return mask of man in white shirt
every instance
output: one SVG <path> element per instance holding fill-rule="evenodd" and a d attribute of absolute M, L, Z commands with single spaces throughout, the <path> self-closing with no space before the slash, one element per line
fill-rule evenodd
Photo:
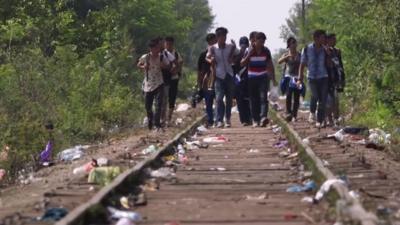
<path fill-rule="evenodd" d="M 139 60 L 137 66 L 144 71 L 145 76 L 144 81 L 143 89 L 145 97 L 145 107 L 147 112 L 148 122 L 148 127 L 150 131 L 153 127 L 154 124 L 158 131 L 162 131 L 160 122 L 161 110 L 163 99 L 163 90 L 164 86 L 163 84 L 162 69 L 168 68 L 169 62 L 166 57 L 161 57 L 159 44 L 160 40 L 158 39 L 154 39 L 149 42 L 149 47 L 150 51 L 142 56 Z M 153 113 L 153 103 L 155 100 L 155 113 Z"/>
<path fill-rule="evenodd" d="M 216 28 L 217 44 L 210 48 L 207 54 L 207 61 L 213 65 L 215 65 L 215 73 L 216 77 L 215 82 L 216 104 L 217 108 L 217 116 L 216 120 L 218 129 L 223 126 L 224 116 L 225 114 L 225 127 L 231 127 L 231 117 L 232 99 L 234 92 L 234 75 L 232 67 L 233 59 L 236 48 L 233 44 L 226 43 L 226 41 L 228 30 L 223 27 Z M 225 96 L 225 104 L 223 100 Z"/>

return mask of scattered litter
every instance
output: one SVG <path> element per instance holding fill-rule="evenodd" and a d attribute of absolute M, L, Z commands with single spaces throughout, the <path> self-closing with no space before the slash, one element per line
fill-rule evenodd
<path fill-rule="evenodd" d="M 219 167 L 215 168 L 213 167 L 209 169 L 212 171 L 225 171 L 228 169 L 221 167 Z"/>
<path fill-rule="evenodd" d="M 84 156 L 84 152 L 82 151 L 90 147 L 88 146 L 83 146 L 79 145 L 72 148 L 66 149 L 59 153 L 58 154 L 58 159 L 62 161 L 71 161 L 79 159 Z"/>
<path fill-rule="evenodd" d="M 121 218 L 121 220 L 120 218 L 116 224 L 117 225 L 135 225 L 133 221 L 131 219 L 127 218 Z"/>
<path fill-rule="evenodd" d="M 182 104 L 178 104 L 178 106 L 176 108 L 176 112 L 180 112 L 187 111 L 190 107 L 190 105 L 186 103 L 180 103 Z"/>
<path fill-rule="evenodd" d="M 116 177 L 121 173 L 121 169 L 118 167 L 96 167 L 91 170 L 88 177 L 88 182 L 90 183 L 94 183 L 102 185 L 106 185 L 112 182 L 112 180 Z"/>
<path fill-rule="evenodd" d="M 369 141 L 374 143 L 377 144 L 390 144 L 391 134 L 386 133 L 382 130 L 377 128 L 373 129 L 370 129 L 369 132 L 369 138 L 368 136 Z"/>
<path fill-rule="evenodd" d="M 330 179 L 326 181 L 322 184 L 322 185 L 318 191 L 315 196 L 315 200 L 318 201 L 319 201 L 323 198 L 326 193 L 328 193 L 332 185 L 336 183 L 344 185 L 346 185 L 346 184 L 343 180 L 339 179 Z"/>
<path fill-rule="evenodd" d="M 352 190 L 348 192 L 350 193 L 349 194 L 352 198 L 357 199 L 361 198 L 360 197 L 359 193 L 355 192 L 357 191 Z"/>
<path fill-rule="evenodd" d="M 315 199 L 313 197 L 307 196 L 305 198 L 304 196 L 301 200 L 301 202 L 303 202 L 312 204 L 316 203 Z"/>
<path fill-rule="evenodd" d="M 81 174 L 90 173 L 90 171 L 94 168 L 98 166 L 97 161 L 96 159 L 92 159 L 92 161 L 87 163 L 86 164 L 81 166 L 74 169 L 73 172 L 74 175 Z"/>
<path fill-rule="evenodd" d="M 347 177 L 351 179 L 358 178 L 363 178 L 364 176 L 364 174 L 360 174 L 356 175 L 350 175 Z"/>
<path fill-rule="evenodd" d="M 98 167 L 97 160 L 95 159 L 91 159 L 93 160 L 87 163 L 82 166 L 78 167 L 73 170 L 73 174 L 78 174 L 89 173 L 93 168 Z"/>
<path fill-rule="evenodd" d="M 263 200 L 268 198 L 268 194 L 265 192 L 261 194 L 256 196 L 248 195 L 245 196 L 245 199 L 248 200 Z"/>
<path fill-rule="evenodd" d="M 283 151 L 278 154 L 278 155 L 283 158 L 287 157 L 291 154 L 290 153 L 286 151 Z"/>
<path fill-rule="evenodd" d="M 269 165 L 272 167 L 280 167 L 282 165 L 280 164 L 273 163 Z"/>
<path fill-rule="evenodd" d="M 257 153 L 261 152 L 257 149 L 250 149 L 250 150 L 246 152 L 250 153 Z"/>
<path fill-rule="evenodd" d="M 197 131 L 202 132 L 207 132 L 208 130 L 204 125 L 200 125 L 202 126 L 197 127 Z"/>
<path fill-rule="evenodd" d="M 275 127 L 277 128 L 273 128 L 272 130 L 274 134 L 280 133 L 282 130 L 282 128 L 280 127 Z"/>
<path fill-rule="evenodd" d="M 298 157 L 298 154 L 300 153 L 296 152 L 294 153 L 293 153 L 287 156 L 288 159 L 290 159 Z"/>
<path fill-rule="evenodd" d="M 327 167 L 328 166 L 330 166 L 329 162 L 326 160 L 322 160 L 323 164 L 323 165 Z"/>
<path fill-rule="evenodd" d="M 140 214 L 136 212 L 128 211 L 119 210 L 115 208 L 111 207 L 107 207 L 108 210 L 111 214 L 111 218 L 114 219 L 118 219 L 125 218 L 129 219 L 133 222 L 139 221 L 143 219 L 142 218 Z"/>
<path fill-rule="evenodd" d="M 218 135 L 220 136 L 208 137 L 204 138 L 203 141 L 203 142 L 208 143 L 224 143 L 228 141 L 229 140 L 222 135 Z"/>
<path fill-rule="evenodd" d="M 192 150 L 198 149 L 201 148 L 208 148 L 209 146 L 209 145 L 205 143 L 201 143 L 200 141 L 195 141 L 189 142 L 191 141 L 186 141 L 185 144 L 187 149 Z"/>
<path fill-rule="evenodd" d="M 50 162 L 51 160 L 52 155 L 53 147 L 52 141 L 48 141 L 48 142 L 45 148 L 40 154 L 40 162 L 42 163 L 46 162 Z"/>
<path fill-rule="evenodd" d="M 102 157 L 97 159 L 97 164 L 99 167 L 108 166 L 109 162 L 110 161 L 106 158 Z"/>
<path fill-rule="evenodd" d="M 38 220 L 43 221 L 58 221 L 60 220 L 68 214 L 68 210 L 64 208 L 49 208 L 51 209 L 47 209 L 42 217 L 39 217 Z"/>
<path fill-rule="evenodd" d="M 313 172 L 311 171 L 305 171 L 303 174 L 304 178 L 310 178 L 313 174 Z"/>
<path fill-rule="evenodd" d="M 181 118 L 177 118 L 175 122 L 176 125 L 179 125 L 183 123 L 183 119 Z"/>
<path fill-rule="evenodd" d="M 272 146 L 275 148 L 283 148 L 287 146 L 289 142 L 287 141 L 289 140 L 281 140 L 279 141 Z"/>
<path fill-rule="evenodd" d="M 328 138 L 332 138 L 339 142 L 343 142 L 344 140 L 344 133 L 343 129 L 340 130 L 336 132 L 336 133 L 325 136 Z"/>
<path fill-rule="evenodd" d="M 146 195 L 143 192 L 138 195 L 134 195 L 124 196 L 120 198 L 120 203 L 125 209 L 129 209 L 135 207 L 133 206 L 146 205 L 147 203 Z"/>
<path fill-rule="evenodd" d="M 147 155 L 153 153 L 157 151 L 157 147 L 155 145 L 151 145 L 146 148 L 147 149 L 142 150 L 142 154 Z"/>
<path fill-rule="evenodd" d="M 290 193 L 301 192 L 306 192 L 315 190 L 317 188 L 315 182 L 313 181 L 307 181 L 303 186 L 299 185 L 294 185 L 288 188 L 287 189 L 286 191 Z"/>
<path fill-rule="evenodd" d="M 352 127 L 348 126 L 344 128 L 343 127 L 343 132 L 347 134 L 363 134 L 368 132 L 368 128 L 366 127 Z"/>
<path fill-rule="evenodd" d="M 168 167 L 163 167 L 156 170 L 154 170 L 150 172 L 150 176 L 154 178 L 160 178 L 171 179 L 176 177 L 176 175 L 172 169 Z"/>
<path fill-rule="evenodd" d="M 308 145 L 310 144 L 310 142 L 309 138 L 306 138 L 302 140 L 303 144 Z"/>

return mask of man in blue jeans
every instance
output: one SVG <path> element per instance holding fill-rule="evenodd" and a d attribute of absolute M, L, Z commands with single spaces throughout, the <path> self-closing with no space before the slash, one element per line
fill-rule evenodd
<path fill-rule="evenodd" d="M 327 69 L 328 57 L 326 50 L 324 46 L 325 42 L 326 32 L 323 30 L 316 30 L 313 34 L 313 42 L 305 47 L 302 52 L 299 73 L 299 83 L 303 81 L 304 75 L 304 68 L 307 67 L 308 71 L 308 80 L 311 93 L 310 117 L 310 121 L 315 119 L 315 112 L 318 106 L 317 118 L 316 127 L 320 129 L 322 125 L 325 118 L 325 113 L 326 103 L 328 92 L 328 73 Z"/>
<path fill-rule="evenodd" d="M 233 56 L 235 52 L 236 48 L 233 44 L 226 43 L 226 41 L 228 30 L 223 27 L 216 28 L 217 44 L 210 48 L 207 54 L 207 60 L 212 66 L 215 65 L 215 87 L 217 110 L 217 123 L 216 127 L 220 129 L 223 125 L 225 114 L 225 127 L 231 127 L 231 117 L 232 99 L 234 92 L 234 81 L 232 65 L 233 61 Z M 225 98 L 225 104 L 224 101 L 224 96 Z"/>
<path fill-rule="evenodd" d="M 203 94 L 201 94 L 205 100 L 207 119 L 206 127 L 212 127 L 214 123 L 214 117 L 213 106 L 215 95 L 214 86 L 211 75 L 212 76 L 211 72 L 210 63 L 206 61 L 206 56 L 209 48 L 216 44 L 216 35 L 213 33 L 209 33 L 206 37 L 206 39 L 208 46 L 206 50 L 201 53 L 198 59 L 198 73 L 197 86 L 198 90 Z"/>

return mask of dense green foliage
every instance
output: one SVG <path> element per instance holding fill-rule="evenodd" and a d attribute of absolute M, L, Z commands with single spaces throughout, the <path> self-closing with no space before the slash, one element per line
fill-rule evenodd
<path fill-rule="evenodd" d="M 295 6 L 291 16 L 282 30 L 282 38 L 291 35 L 300 36 L 304 33 L 308 33 L 305 39 L 311 40 L 311 32 L 315 29 L 324 29 L 328 32 L 337 34 L 338 47 L 342 49 L 347 79 L 344 99 L 345 110 L 351 114 L 353 122 L 381 128 L 396 133 L 395 129 L 400 126 L 400 87 L 399 83 L 400 75 L 400 43 L 398 39 L 400 32 L 400 0 L 385 0 L 381 1 L 369 0 L 348 1 L 344 0 L 312 0 L 307 3 L 306 28 L 301 29 L 301 17 L 299 5 Z"/>
<path fill-rule="evenodd" d="M 146 44 L 149 39 L 159 36 L 171 35 L 176 37 L 178 50 L 182 52 L 187 66 L 190 66 L 193 59 L 204 45 L 204 37 L 213 20 L 207 0 L 148 0 L 144 1 L 132 0 L 118 0 L 114 1 L 92 0 L 0 0 L 0 96 L 0 146 L 10 145 L 9 164 L 15 165 L 23 166 L 23 162 L 37 156 L 44 147 L 48 137 L 43 125 L 50 120 L 55 124 L 54 136 L 57 150 L 65 146 L 98 140 L 107 136 L 110 129 L 117 127 L 130 127 L 142 119 L 143 107 L 140 87 L 143 75 L 135 68 L 135 60 L 147 50 Z"/>

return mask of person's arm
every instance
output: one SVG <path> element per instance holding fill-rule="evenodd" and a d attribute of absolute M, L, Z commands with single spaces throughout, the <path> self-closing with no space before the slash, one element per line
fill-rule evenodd
<path fill-rule="evenodd" d="M 148 66 L 145 59 L 147 59 L 145 58 L 149 56 L 148 55 L 144 55 L 140 58 L 139 59 L 137 65 L 137 67 L 143 71 L 147 70 L 148 68 Z"/>
<path fill-rule="evenodd" d="M 216 64 L 215 63 L 214 47 L 213 49 L 213 47 L 209 47 L 206 55 L 206 61 L 212 65 Z"/>
<path fill-rule="evenodd" d="M 275 86 L 277 86 L 277 82 L 275 76 L 275 70 L 274 65 L 272 60 L 272 56 L 269 50 L 268 51 L 268 57 L 269 59 L 267 63 L 267 72 L 269 67 L 270 68 L 269 71 L 270 75 L 272 79 L 274 87 Z"/>
<path fill-rule="evenodd" d="M 300 60 L 299 72 L 298 77 L 298 82 L 301 83 L 303 82 L 304 76 L 304 70 L 307 64 L 307 59 L 308 57 L 306 55 L 306 51 L 307 47 L 305 47 L 302 52 Z"/>
<path fill-rule="evenodd" d="M 249 63 L 250 59 L 254 52 L 254 48 L 252 48 L 250 52 L 248 50 L 247 52 L 241 61 L 241 63 L 240 63 L 242 67 L 245 66 L 247 66 Z"/>
<path fill-rule="evenodd" d="M 278 64 L 282 64 L 283 62 L 287 62 L 288 58 L 290 57 L 290 53 L 285 53 L 279 58 L 278 63 Z"/>

